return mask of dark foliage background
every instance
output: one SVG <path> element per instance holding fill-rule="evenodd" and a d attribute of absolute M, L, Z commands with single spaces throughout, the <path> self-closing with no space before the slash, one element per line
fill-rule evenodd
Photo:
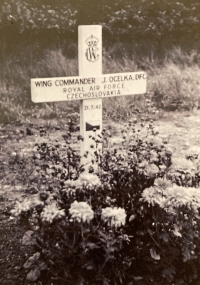
<path fill-rule="evenodd" d="M 178 1 L 170 0 L 156 1 L 142 0 L 121 0 L 115 1 L 107 0 L 75 0 L 77 1 L 63 0 L 56 1 L 50 0 L 29 0 L 25 1 L 19 0 L 1 0 L 0 5 L 0 35 L 1 39 L 0 54 L 1 59 L 11 53 L 18 54 L 20 50 L 25 48 L 30 51 L 30 55 L 39 56 L 40 53 L 48 47 L 61 48 L 67 53 L 68 57 L 75 57 L 78 49 L 74 49 L 73 43 L 77 43 L 77 31 L 78 25 L 101 24 L 103 27 L 103 34 L 104 48 L 108 48 L 114 44 L 119 43 L 124 43 L 126 54 L 131 55 L 134 53 L 146 55 L 153 50 L 160 56 L 167 50 L 174 46 L 181 46 L 185 51 L 200 47 L 200 4 L 194 0 L 182 0 Z M 115 56 L 121 56 L 116 53 Z"/>

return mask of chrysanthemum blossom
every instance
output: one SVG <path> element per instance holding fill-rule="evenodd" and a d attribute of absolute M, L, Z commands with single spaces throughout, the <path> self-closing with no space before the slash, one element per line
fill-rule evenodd
<path fill-rule="evenodd" d="M 11 213 L 12 215 L 17 217 L 18 216 L 23 212 L 26 212 L 32 208 L 31 201 L 27 199 L 26 199 L 22 202 L 16 201 L 16 203 L 14 209 L 11 210 Z"/>
<path fill-rule="evenodd" d="M 155 178 L 154 185 L 159 188 L 165 190 L 163 189 L 167 189 L 167 188 L 172 186 L 172 184 L 171 180 L 168 180 L 164 178 L 157 178 L 156 180 Z"/>
<path fill-rule="evenodd" d="M 89 223 L 94 217 L 94 213 L 90 206 L 85 202 L 80 202 L 74 201 L 71 205 L 69 212 L 71 216 L 71 218 L 79 222 L 84 221 L 82 222 L 87 222 Z"/>
<path fill-rule="evenodd" d="M 159 173 L 159 169 L 154 163 L 150 163 L 146 160 L 142 161 L 139 165 L 138 163 L 139 170 L 140 172 L 145 174 L 145 175 L 150 177 L 154 176 Z"/>
<path fill-rule="evenodd" d="M 166 193 L 167 201 L 168 199 L 168 204 L 174 208 L 178 208 L 182 206 L 186 206 L 190 209 L 194 210 L 197 214 L 200 207 L 200 190 L 199 188 L 187 187 L 177 186 L 179 185 L 173 185 L 173 186 L 168 188 Z"/>
<path fill-rule="evenodd" d="M 150 187 L 145 189 L 142 194 L 142 199 L 152 205 L 153 205 L 157 204 L 167 212 L 174 214 L 177 214 L 177 211 L 179 211 L 180 207 L 185 206 L 189 209 L 193 210 L 196 214 L 198 214 L 198 210 L 200 207 L 200 189 L 198 188 L 178 186 L 179 185 L 172 185 L 164 189 L 160 188 L 157 186 Z"/>
<path fill-rule="evenodd" d="M 145 174 L 150 177 L 154 176 L 159 173 L 159 169 L 155 164 L 151 163 L 146 167 L 145 172 Z"/>
<path fill-rule="evenodd" d="M 143 197 L 142 200 L 143 200 L 149 203 L 149 204 L 155 206 L 153 205 L 158 204 L 162 209 L 164 206 L 166 201 L 166 197 L 163 194 L 163 190 L 162 188 L 154 187 L 151 187 L 147 188 L 143 191 L 142 196 Z"/>
<path fill-rule="evenodd" d="M 181 172 L 187 173 L 191 173 L 195 171 L 196 170 L 196 166 L 195 165 L 192 161 L 185 158 L 179 157 L 174 157 L 172 160 L 172 164 L 169 171 L 170 173 L 170 174 L 174 172 L 180 171 Z"/>
<path fill-rule="evenodd" d="M 69 180 L 65 181 L 64 185 L 65 183 L 65 187 L 72 188 L 80 188 L 82 186 L 80 182 L 80 180 Z"/>
<path fill-rule="evenodd" d="M 83 172 L 79 177 L 79 179 L 78 179 L 83 186 L 89 186 L 91 187 L 98 186 L 102 183 L 101 182 L 98 176 L 97 175 L 85 172 Z"/>
<path fill-rule="evenodd" d="M 144 169 L 146 169 L 148 167 L 149 163 L 147 160 L 143 160 L 142 162 L 138 164 L 138 167 Z"/>
<path fill-rule="evenodd" d="M 60 210 L 58 208 L 56 204 L 57 203 L 54 203 L 50 204 L 46 206 L 41 214 L 41 217 L 42 221 L 46 221 L 47 222 L 52 223 L 52 221 L 56 218 L 65 216 L 65 214 L 64 209 Z"/>
<path fill-rule="evenodd" d="M 31 195 L 31 205 L 34 207 L 38 205 L 44 205 L 44 201 L 41 200 L 40 193 L 39 194 Z M 51 200 L 52 198 L 49 194 L 48 200 L 47 198 L 46 202 Z"/>
<path fill-rule="evenodd" d="M 17 216 L 18 216 L 22 213 L 20 212 L 27 212 L 27 211 L 32 209 L 39 205 L 43 206 L 44 205 L 44 201 L 41 200 L 40 195 L 41 194 L 36 194 L 32 195 L 30 196 L 32 197 L 26 198 L 22 201 L 21 202 L 17 201 L 16 202 L 15 208 L 11 211 L 12 215 Z M 51 195 L 49 195 L 48 199 L 46 200 L 46 204 L 48 201 L 48 203 L 52 201 L 53 200 L 53 196 Z"/>
<path fill-rule="evenodd" d="M 109 225 L 110 226 L 119 227 L 123 225 L 125 225 L 126 217 L 125 209 L 118 207 L 120 208 L 115 207 L 111 208 L 112 207 L 109 207 L 102 209 L 102 212 L 101 217 L 103 221 L 108 223 Z"/>
<path fill-rule="evenodd" d="M 158 160 L 158 155 L 156 151 L 152 150 L 150 152 L 150 158 L 149 158 L 151 163 L 159 161 Z"/>
<path fill-rule="evenodd" d="M 98 176 L 94 174 L 84 172 L 84 173 L 81 174 L 77 180 L 68 180 L 65 182 L 65 186 L 72 188 L 91 187 L 99 186 L 101 183 L 101 182 Z"/>

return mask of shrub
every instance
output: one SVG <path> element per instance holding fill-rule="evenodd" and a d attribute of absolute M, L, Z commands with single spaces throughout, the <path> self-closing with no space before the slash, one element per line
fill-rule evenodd
<path fill-rule="evenodd" d="M 150 96 L 155 104 L 157 108 L 167 110 L 165 111 L 184 110 L 191 110 L 194 108 L 198 108 L 200 102 L 199 99 L 199 81 L 196 76 L 199 72 L 199 67 L 198 63 L 195 59 L 199 55 L 194 51 L 189 54 L 183 52 L 180 48 L 174 49 L 167 55 L 160 68 L 159 74 L 157 69 L 152 68 L 152 74 L 151 79 L 149 82 L 149 87 L 148 92 Z"/>
<path fill-rule="evenodd" d="M 95 171 L 88 173 L 80 163 L 80 157 L 72 147 L 74 136 L 69 132 L 65 137 L 65 144 L 58 143 L 54 145 L 46 144 L 37 145 L 37 170 L 32 179 L 37 178 L 39 192 L 33 195 L 25 202 L 17 203 L 11 213 L 30 222 L 35 238 L 35 248 L 36 252 L 23 266 L 30 270 L 26 278 L 30 281 L 34 281 L 43 276 L 56 280 L 57 284 L 146 284 L 150 282 L 154 284 L 188 284 L 192 281 L 196 282 L 199 275 L 199 255 L 200 245 L 199 240 L 200 218 L 199 214 L 200 204 L 198 169 L 198 164 L 185 159 L 185 165 L 176 163 L 166 143 L 159 138 L 152 120 L 132 119 L 123 127 L 121 140 L 111 140 L 109 130 L 102 130 L 103 154 L 95 152 L 98 164 Z M 177 182 L 177 171 L 181 175 L 194 172 L 192 185 Z"/>

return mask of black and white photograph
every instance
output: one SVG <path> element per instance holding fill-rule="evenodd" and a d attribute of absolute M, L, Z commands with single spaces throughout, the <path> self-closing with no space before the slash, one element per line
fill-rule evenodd
<path fill-rule="evenodd" d="M 0 285 L 200 285 L 200 2 L 196 0 L 53 0 L 0 0 Z"/>

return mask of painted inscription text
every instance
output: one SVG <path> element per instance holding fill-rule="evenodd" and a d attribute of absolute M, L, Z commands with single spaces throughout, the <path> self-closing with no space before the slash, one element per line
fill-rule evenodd
<path fill-rule="evenodd" d="M 115 74 L 103 75 L 99 77 L 93 77 L 83 78 L 79 77 L 57 78 L 52 78 L 37 80 L 39 79 L 32 79 L 31 81 L 32 95 L 32 100 L 36 102 L 48 102 L 55 100 L 56 96 L 56 101 L 69 100 L 78 100 L 90 98 L 99 98 L 116 96 L 125 95 L 137 94 L 141 94 L 146 92 L 146 72 L 131 72 L 133 73 L 119 74 Z"/>

